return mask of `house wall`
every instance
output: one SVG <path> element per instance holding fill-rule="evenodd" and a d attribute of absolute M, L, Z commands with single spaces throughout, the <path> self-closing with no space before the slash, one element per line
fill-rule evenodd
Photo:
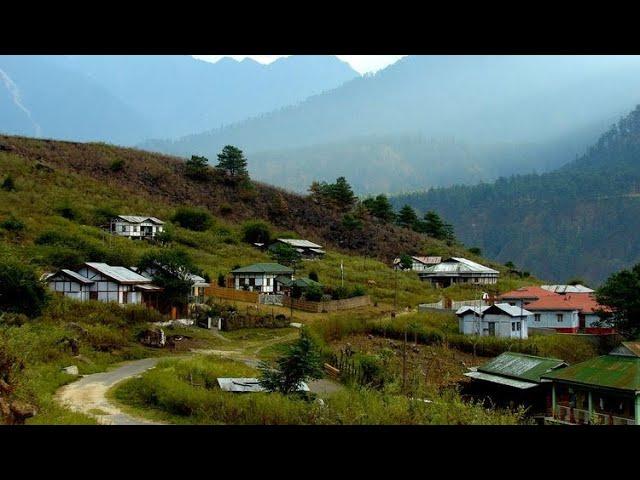
<path fill-rule="evenodd" d="M 97 300 L 107 302 L 111 301 L 124 304 L 125 291 L 127 294 L 127 304 L 137 304 L 142 303 L 142 296 L 141 292 L 134 291 L 134 285 L 122 285 L 104 276 L 98 272 L 87 267 L 83 267 L 77 272 L 95 282 L 89 286 L 89 292 L 97 292 Z"/>
<path fill-rule="evenodd" d="M 151 227 L 151 237 L 155 237 L 156 234 L 163 231 L 163 226 L 151 222 L 133 223 L 122 221 L 115 221 L 111 223 L 111 229 L 112 233 L 122 236 L 134 238 L 140 238 L 144 236 L 141 234 L 142 227 Z"/>
<path fill-rule="evenodd" d="M 495 336 L 503 338 L 528 338 L 528 317 L 511 317 L 507 315 L 488 314 L 479 319 L 471 311 L 459 317 L 459 331 L 466 335 L 474 335 L 479 334 L 482 336 L 489 336 L 489 322 L 495 322 Z M 513 330 L 512 323 L 521 322 L 521 331 Z"/>
<path fill-rule="evenodd" d="M 81 301 L 89 300 L 88 286 L 79 282 L 75 282 L 65 277 L 61 277 L 56 279 L 48 281 L 48 287 L 53 291 L 61 293 L 66 297 Z"/>
<path fill-rule="evenodd" d="M 534 314 L 531 318 L 531 328 L 551 328 L 562 333 L 574 333 L 578 331 L 579 323 L 578 311 L 536 311 L 532 309 L 528 309 Z M 556 314 L 563 314 L 563 321 L 558 323 Z M 540 314 L 540 321 L 535 321 L 535 314 Z"/>
<path fill-rule="evenodd" d="M 281 290 L 281 284 L 276 284 L 275 279 L 278 275 L 274 274 L 250 273 L 245 274 L 240 274 L 234 275 L 234 288 L 237 290 L 243 290 L 242 285 L 249 283 L 250 279 L 254 279 L 255 286 L 249 286 L 249 291 L 258 291 L 262 293 L 273 293 Z"/>

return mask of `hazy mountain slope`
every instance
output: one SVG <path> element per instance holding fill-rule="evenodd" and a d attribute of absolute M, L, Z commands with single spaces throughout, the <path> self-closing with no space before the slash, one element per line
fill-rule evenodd
<path fill-rule="evenodd" d="M 221 129 L 187 137 L 166 147 L 181 152 L 206 148 L 214 150 L 225 141 L 240 145 L 249 151 L 295 147 L 328 142 L 360 135 L 420 132 L 432 136 L 452 136 L 467 141 L 536 141 L 561 134 L 586 125 L 603 116 L 616 114 L 640 96 L 640 88 L 636 80 L 640 70 L 640 59 L 633 57 L 603 57 L 581 56 L 563 57 L 507 56 L 408 56 L 374 75 L 355 79 L 332 91 L 309 98 L 302 104 Z"/>
<path fill-rule="evenodd" d="M 130 143 L 151 132 L 144 117 L 99 85 L 89 79 L 69 70 L 56 65 L 46 57 L 38 56 L 0 56 L 0 132 L 67 139 L 86 140 L 102 140 L 108 137 L 113 143 Z"/>
<path fill-rule="evenodd" d="M 55 56 L 52 60 L 87 77 L 103 86 L 137 110 L 144 113 L 152 122 L 153 135 L 163 137 L 184 135 L 240 121 L 252 116 L 299 102 L 310 96 L 338 86 L 359 75 L 348 64 L 331 55 L 303 56 L 293 56 L 280 59 L 266 66 L 247 58 L 240 62 L 225 57 L 216 64 L 195 59 L 191 56 L 151 55 L 98 55 L 94 56 Z"/>
<path fill-rule="evenodd" d="M 566 152 L 584 152 L 602 130 L 600 122 L 595 126 L 572 132 L 559 138 L 537 143 L 498 142 L 491 144 L 473 144 L 451 138 L 429 138 L 423 135 L 375 135 L 355 138 L 339 142 L 275 151 L 257 152 L 251 155 L 251 173 L 254 178 L 296 191 L 305 192 L 313 180 L 332 181 L 339 176 L 346 176 L 359 194 L 373 194 L 381 192 L 410 192 L 436 186 L 448 186 L 459 183 L 469 184 L 492 181 L 501 176 L 519 173 L 542 173 L 565 163 L 568 159 Z"/>
<path fill-rule="evenodd" d="M 602 136 L 586 154 L 556 171 L 541 175 L 526 175 L 500 179 L 494 183 L 472 187 L 460 186 L 395 197 L 391 200 L 397 207 L 407 203 L 421 210 L 435 209 L 454 224 L 457 235 L 467 244 L 479 245 L 486 255 L 501 261 L 512 260 L 517 264 L 538 273 L 540 277 L 563 282 L 570 276 L 579 275 L 598 284 L 611 273 L 640 261 L 640 108 L 635 110 Z"/>

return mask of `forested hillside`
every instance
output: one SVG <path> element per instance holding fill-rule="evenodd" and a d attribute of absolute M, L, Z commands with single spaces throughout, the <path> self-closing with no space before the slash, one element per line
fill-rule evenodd
<path fill-rule="evenodd" d="M 583 152 L 610 123 L 621 116 L 629 106 L 640 102 L 640 59 L 631 56 L 440 56 L 407 56 L 376 74 L 354 79 L 333 90 L 311 97 L 302 103 L 224 127 L 172 140 L 156 140 L 145 143 L 143 148 L 181 155 L 199 154 L 212 158 L 227 142 L 236 145 L 262 161 L 251 171 L 255 178 L 302 190 L 310 177 L 322 179 L 338 170 L 351 177 L 350 172 L 362 169 L 367 172 L 367 181 L 355 186 L 360 193 L 388 187 L 391 192 L 406 191 L 417 186 L 407 178 L 420 179 L 420 188 L 498 177 L 515 173 L 513 165 L 523 162 L 525 172 L 542 172 L 559 166 Z M 445 158 L 452 166 L 448 173 L 439 168 L 440 158 Z M 415 136 L 424 138 L 416 143 Z"/>
<path fill-rule="evenodd" d="M 398 196 L 391 199 L 396 206 L 408 204 L 421 211 L 434 209 L 454 224 L 457 235 L 466 243 L 480 246 L 487 255 L 504 262 L 511 260 L 517 264 L 534 271 L 542 278 L 557 281 L 566 281 L 569 277 L 580 276 L 593 284 L 598 284 L 615 271 L 640 261 L 640 106 L 614 125 L 582 156 L 556 171 L 540 175 L 522 175 L 499 179 L 494 183 L 475 186 L 457 186 Z"/>

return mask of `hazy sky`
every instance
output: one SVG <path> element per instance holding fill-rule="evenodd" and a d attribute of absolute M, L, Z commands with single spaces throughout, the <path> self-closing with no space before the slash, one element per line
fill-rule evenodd
<path fill-rule="evenodd" d="M 377 71 L 397 61 L 406 55 L 337 55 L 335 56 L 350 64 L 352 68 L 362 74 Z M 281 57 L 288 55 L 193 55 L 193 57 L 203 60 L 215 62 L 224 57 L 231 57 L 237 60 L 241 60 L 247 57 L 249 57 L 261 63 L 270 63 Z"/>

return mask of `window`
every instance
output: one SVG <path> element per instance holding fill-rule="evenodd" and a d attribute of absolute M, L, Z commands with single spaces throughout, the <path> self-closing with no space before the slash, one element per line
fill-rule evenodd
<path fill-rule="evenodd" d="M 516 323 L 514 322 L 513 321 L 511 325 L 512 327 L 512 332 L 515 332 L 516 330 Z"/>
<path fill-rule="evenodd" d="M 556 314 L 557 322 L 563 322 L 563 314 Z"/>
<path fill-rule="evenodd" d="M 517 331 L 521 331 L 521 322 L 517 322 L 516 325 L 516 329 Z"/>
<path fill-rule="evenodd" d="M 541 320 L 541 314 L 534 314 L 534 321 L 536 322 L 540 322 Z"/>
<path fill-rule="evenodd" d="M 124 225 L 121 226 L 121 231 L 124 232 L 128 231 L 127 230 L 127 227 Z"/>
<path fill-rule="evenodd" d="M 133 232 L 137 232 L 138 231 L 138 227 L 137 226 L 133 226 Z"/>
<path fill-rule="evenodd" d="M 271 277 L 268 277 L 266 280 L 266 284 L 267 286 L 271 286 L 271 279 L 272 281 Z"/>

